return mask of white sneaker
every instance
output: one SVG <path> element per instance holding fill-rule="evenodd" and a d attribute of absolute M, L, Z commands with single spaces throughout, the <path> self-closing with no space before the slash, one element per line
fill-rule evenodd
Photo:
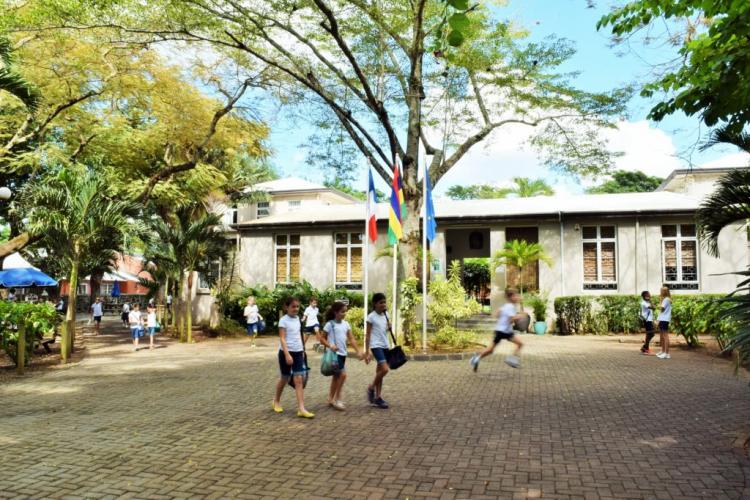
<path fill-rule="evenodd" d="M 478 354 L 474 354 L 471 359 L 470 362 L 475 372 L 478 370 L 479 359 L 480 359 Z"/>
<path fill-rule="evenodd" d="M 671 358 L 670 354 L 666 353 L 662 356 L 661 355 L 661 359 L 671 359 Z"/>
<path fill-rule="evenodd" d="M 666 353 L 662 352 L 660 352 L 655 356 L 658 358 L 664 358 Z"/>
<path fill-rule="evenodd" d="M 518 368 L 520 365 L 520 361 L 518 357 L 511 355 L 512 356 L 508 356 L 505 360 L 505 363 L 514 368 Z"/>

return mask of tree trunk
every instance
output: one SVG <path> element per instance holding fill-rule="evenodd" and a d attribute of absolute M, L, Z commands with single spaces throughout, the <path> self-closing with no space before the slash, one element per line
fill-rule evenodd
<path fill-rule="evenodd" d="M 4 258 L 18 251 L 23 248 L 37 238 L 32 239 L 28 232 L 24 232 L 17 236 L 4 243 L 0 244 L 0 257 Z"/>
<path fill-rule="evenodd" d="M 18 325 L 17 348 L 17 373 L 20 375 L 24 374 L 26 361 L 26 326 L 22 323 Z"/>
<path fill-rule="evenodd" d="M 194 273 L 192 271 L 188 273 L 187 280 L 187 292 L 186 309 L 186 313 L 187 343 L 193 343 L 192 334 L 192 297 L 193 275 Z"/>
<path fill-rule="evenodd" d="M 79 268 L 79 258 L 74 258 L 70 273 L 69 284 L 69 297 L 68 304 L 61 342 L 61 353 L 63 363 L 67 363 L 72 352 L 75 338 L 76 305 L 77 299 L 77 291 Z"/>
<path fill-rule="evenodd" d="M 93 306 L 93 304 L 100 293 L 101 283 L 104 273 L 99 271 L 91 273 L 89 282 L 90 290 L 90 300 L 89 304 Z"/>

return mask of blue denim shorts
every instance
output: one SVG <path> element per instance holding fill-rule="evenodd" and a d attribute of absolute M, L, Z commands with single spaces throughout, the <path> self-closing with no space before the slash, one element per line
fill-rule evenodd
<path fill-rule="evenodd" d="M 373 356 L 377 362 L 378 365 L 382 363 L 387 363 L 387 357 L 386 359 L 387 349 L 383 348 L 371 348 L 371 352 Z"/>
<path fill-rule="evenodd" d="M 152 336 L 156 335 L 156 327 L 148 327 L 148 332 L 150 336 Z"/>
<path fill-rule="evenodd" d="M 294 375 L 303 375 L 306 370 L 304 359 L 304 352 L 302 351 L 289 353 L 293 359 L 292 365 L 288 365 L 286 362 L 283 350 L 278 350 L 278 358 L 281 376 L 283 378 L 288 378 Z"/>
<path fill-rule="evenodd" d="M 142 336 L 143 336 L 143 331 L 142 327 L 138 326 L 136 327 L 131 327 L 131 334 L 133 338 L 138 338 Z"/>
<path fill-rule="evenodd" d="M 247 335 L 256 335 L 259 331 L 259 326 L 258 322 L 253 322 L 255 323 L 248 323 L 247 326 Z"/>
<path fill-rule="evenodd" d="M 658 325 L 660 333 L 668 333 L 669 331 L 669 322 L 667 321 L 659 321 Z"/>

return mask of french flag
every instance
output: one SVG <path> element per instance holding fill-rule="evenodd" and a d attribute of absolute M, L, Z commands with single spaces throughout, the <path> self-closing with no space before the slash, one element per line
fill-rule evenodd
<path fill-rule="evenodd" d="M 377 220 L 376 215 L 377 199 L 371 169 L 368 168 L 369 180 L 369 184 L 366 203 L 368 236 L 373 243 L 376 242 L 378 236 L 377 231 Z"/>

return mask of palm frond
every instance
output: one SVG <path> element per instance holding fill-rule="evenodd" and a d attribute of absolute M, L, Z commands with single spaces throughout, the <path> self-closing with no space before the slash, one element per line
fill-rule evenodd
<path fill-rule="evenodd" d="M 709 253 L 715 256 L 719 256 L 718 241 L 719 235 L 722 229 L 730 224 L 750 219 L 750 170 L 743 169 L 733 171 L 721 178 L 717 184 L 717 188 L 701 205 L 696 214 L 700 237 L 705 247 Z"/>
<path fill-rule="evenodd" d="M 709 138 L 705 143 L 701 145 L 700 150 L 702 151 L 718 145 L 732 145 L 745 152 L 750 153 L 750 134 L 746 131 L 734 131 L 728 126 L 723 126 L 712 131 Z"/>

